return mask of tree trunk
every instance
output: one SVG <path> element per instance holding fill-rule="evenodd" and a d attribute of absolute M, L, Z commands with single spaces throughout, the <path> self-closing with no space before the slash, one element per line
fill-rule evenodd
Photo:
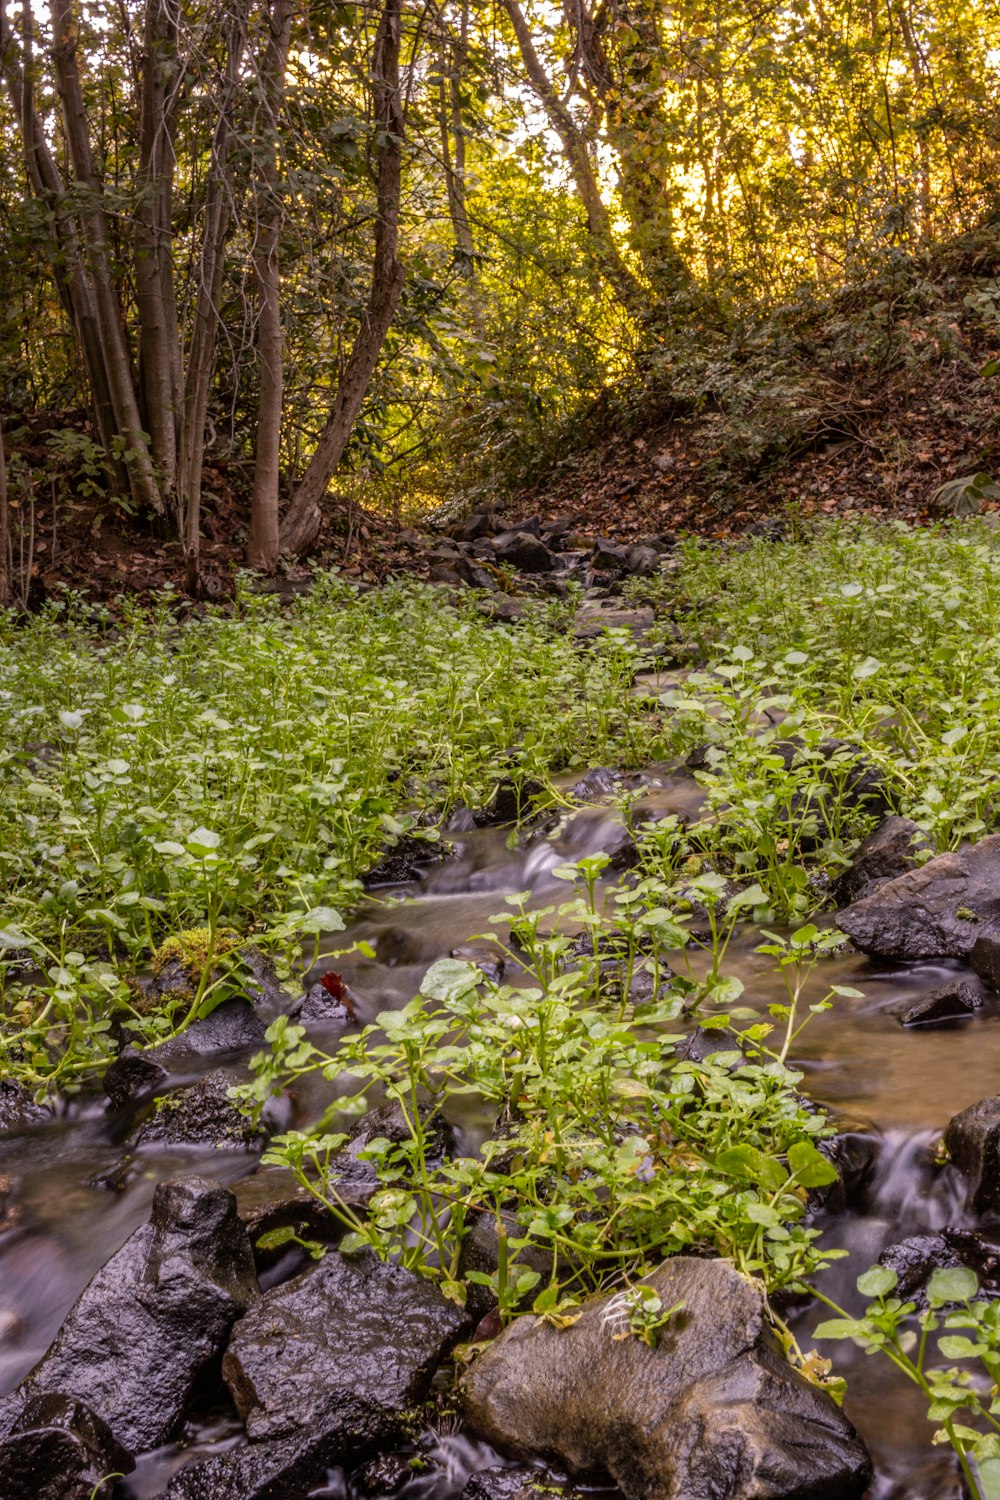
<path fill-rule="evenodd" d="M 174 106 L 177 69 L 177 17 L 175 0 L 146 0 L 141 69 L 140 133 L 135 240 L 136 301 L 140 333 L 140 380 L 143 412 L 151 440 L 153 460 L 159 470 L 165 499 L 172 502 L 176 483 L 177 457 L 177 405 L 178 329 L 173 277 L 172 238 L 172 209 L 174 166 Z"/>
<path fill-rule="evenodd" d="M 64 184 L 35 108 L 30 73 L 31 12 L 26 4 L 23 11 L 27 68 L 21 67 L 15 37 L 6 15 L 4 0 L 0 0 L 0 54 L 3 76 L 15 115 L 20 124 L 26 174 L 32 193 L 48 205 L 52 216 L 52 235 L 46 249 L 60 301 L 68 317 L 81 354 L 90 391 L 97 436 L 112 463 L 112 441 L 117 430 L 97 324 L 93 290 L 82 257 L 77 226 L 67 208 Z M 127 474 L 119 464 L 121 481 L 127 486 Z"/>
<path fill-rule="evenodd" d="M 371 383 L 403 289 L 405 271 L 398 257 L 398 241 L 404 123 L 400 97 L 399 70 L 401 43 L 401 0 L 386 0 L 374 42 L 372 63 L 374 124 L 376 128 L 374 152 L 377 159 L 377 201 L 372 282 L 368 302 L 325 427 L 280 528 L 281 550 L 297 555 L 305 553 L 316 541 L 322 520 L 321 503 L 346 448 L 354 424 Z"/>
<path fill-rule="evenodd" d="M 258 297 L 257 332 L 256 340 L 259 376 L 259 397 L 254 477 L 247 558 L 248 566 L 272 573 L 276 567 L 280 547 L 279 526 L 280 436 L 283 395 L 283 363 L 280 282 L 279 241 L 283 210 L 279 193 L 278 142 L 279 121 L 282 111 L 294 0 L 271 0 L 267 16 L 266 43 L 260 69 L 261 105 L 265 137 L 258 169 L 257 200 L 257 232 L 253 258 Z"/>
<path fill-rule="evenodd" d="M 648 299 L 645 291 L 622 257 L 615 242 L 609 213 L 601 197 L 588 146 L 570 111 L 560 98 L 546 72 L 535 48 L 529 25 L 517 0 L 501 0 L 513 26 L 530 85 L 544 108 L 551 127 L 559 138 L 575 185 L 585 211 L 588 231 L 594 243 L 597 260 L 624 305 L 635 313 L 640 312 Z"/>
<path fill-rule="evenodd" d="M 230 140 L 230 115 L 236 91 L 246 38 L 246 11 L 241 7 L 230 19 L 227 37 L 227 62 L 211 152 L 198 283 L 184 386 L 178 467 L 178 529 L 184 553 L 185 586 L 191 595 L 199 592 L 201 486 L 207 416 L 215 365 L 216 334 L 225 266 L 225 244 L 231 221 L 231 186 L 228 180 Z"/>
<path fill-rule="evenodd" d="M 53 40 L 52 53 L 56 84 L 62 106 L 66 141 L 75 178 L 86 191 L 79 217 L 85 260 L 93 287 L 98 335 L 102 349 L 117 432 L 125 446 L 124 458 L 134 500 L 141 509 L 162 513 L 164 508 L 140 416 L 119 301 L 110 267 L 107 226 L 103 203 L 103 194 L 95 171 L 77 57 L 77 26 L 70 0 L 51 0 Z"/>

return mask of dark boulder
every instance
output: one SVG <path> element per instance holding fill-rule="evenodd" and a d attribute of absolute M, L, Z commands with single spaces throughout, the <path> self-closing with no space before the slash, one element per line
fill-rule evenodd
<path fill-rule="evenodd" d="M 517 822 L 527 816 L 535 799 L 543 794 L 545 787 L 539 782 L 530 778 L 519 780 L 506 776 L 496 787 L 490 802 L 474 814 L 475 825 L 480 827 L 501 826 Z"/>
<path fill-rule="evenodd" d="M 937 988 L 900 1012 L 899 1021 L 906 1028 L 947 1026 L 955 1022 L 969 1019 L 982 1005 L 982 997 L 978 989 L 967 981 L 957 980 Z"/>
<path fill-rule="evenodd" d="M 178 1036 L 153 1047 L 142 1049 L 128 1044 L 106 1071 L 103 1082 L 106 1094 L 114 1108 L 121 1108 L 139 1095 L 165 1082 L 169 1077 L 199 1071 L 206 1057 L 232 1055 L 261 1048 L 267 1023 L 249 1002 L 235 997 L 220 1004 L 207 1016 L 194 1022 Z"/>
<path fill-rule="evenodd" d="M 266 1294 L 236 1328 L 223 1362 L 223 1372 L 252 1441 L 249 1447 L 183 1470 L 167 1489 L 170 1500 L 285 1500 L 322 1482 L 327 1468 L 355 1460 L 398 1437 L 404 1415 L 425 1395 L 436 1368 L 470 1324 L 465 1312 L 446 1300 L 427 1279 L 366 1254 L 348 1259 L 331 1252 L 317 1267 Z"/>
<path fill-rule="evenodd" d="M 527 1465 L 503 1466 L 496 1465 L 471 1476 L 462 1492 L 461 1500 L 584 1500 L 583 1493 L 570 1483 L 552 1474 L 549 1470 Z"/>
<path fill-rule="evenodd" d="M 239 1217 L 245 1226 L 254 1249 L 256 1263 L 261 1270 L 271 1268 L 285 1251 L 283 1247 L 261 1247 L 258 1243 L 261 1237 L 282 1230 L 293 1230 L 301 1239 L 335 1245 L 345 1233 L 345 1226 L 287 1168 L 268 1166 L 235 1183 L 233 1189 Z M 340 1198 L 355 1211 L 363 1213 L 371 1196 L 371 1187 L 343 1182 L 336 1185 Z"/>
<path fill-rule="evenodd" d="M 365 889 L 386 885 L 402 884 L 418 879 L 426 867 L 440 862 L 450 856 L 450 846 L 411 835 L 402 835 L 384 852 L 379 860 L 361 879 Z"/>
<path fill-rule="evenodd" d="M 0 1490 L 5 1500 L 91 1500 L 101 1481 L 111 1474 L 129 1473 L 134 1467 L 133 1459 L 118 1443 L 108 1425 L 81 1403 L 58 1392 L 31 1397 L 21 1410 L 10 1434 L 0 1442 Z"/>
<path fill-rule="evenodd" d="M 499 562 L 506 563 L 523 572 L 532 573 L 542 573 L 551 570 L 553 563 L 552 554 L 539 537 L 523 528 L 502 533 L 494 539 L 494 553 Z"/>
<path fill-rule="evenodd" d="M 199 1374 L 222 1349 L 232 1325 L 258 1295 L 251 1248 L 231 1193 L 213 1181 L 185 1176 L 162 1183 L 155 1190 L 151 1220 L 133 1234 L 90 1283 L 71 1310 L 47 1353 L 12 1395 L 0 1403 L 0 1430 L 11 1430 L 34 1398 L 55 1394 L 74 1397 L 107 1424 L 119 1445 L 133 1455 L 164 1444 L 174 1434 Z"/>
<path fill-rule="evenodd" d="M 1000 933 L 986 931 L 978 936 L 972 948 L 969 961 L 974 972 L 986 988 L 994 992 L 1000 992 Z"/>
<path fill-rule="evenodd" d="M 294 1002 L 288 1013 L 291 1020 L 309 1029 L 344 1028 L 352 1022 L 354 1015 L 352 998 L 346 986 L 336 973 L 330 972 L 319 981 L 311 986 L 306 993 Z"/>
<path fill-rule="evenodd" d="M 967 1208 L 976 1213 L 1000 1212 L 1000 1094 L 982 1099 L 958 1114 L 950 1121 L 944 1136 L 944 1142 L 952 1161 L 965 1182 Z"/>
<path fill-rule="evenodd" d="M 916 1300 L 921 1306 L 926 1303 L 922 1292 L 935 1270 L 965 1267 L 976 1271 L 984 1290 L 995 1293 L 1000 1289 L 1000 1247 L 992 1237 L 979 1231 L 956 1228 L 946 1228 L 937 1233 L 912 1236 L 887 1247 L 879 1257 L 880 1264 L 897 1272 L 897 1295 L 906 1300 Z"/>
<path fill-rule="evenodd" d="M 583 604 L 577 614 L 572 632 L 574 639 L 581 641 L 597 639 L 608 629 L 628 631 L 639 644 L 645 644 L 647 631 L 653 626 L 655 617 L 653 609 L 645 605 L 633 608 L 618 607 L 611 601 Z"/>
<path fill-rule="evenodd" d="M 402 1488 L 406 1482 L 414 1477 L 414 1468 L 410 1460 L 405 1454 L 393 1452 L 380 1454 L 369 1461 L 359 1473 L 354 1476 L 355 1483 L 367 1494 L 382 1500 L 384 1496 L 391 1494 Z"/>
<path fill-rule="evenodd" d="M 468 542 L 477 541 L 490 535 L 497 529 L 498 519 L 495 512 L 491 510 L 482 510 L 474 513 L 451 527 L 451 534 L 457 541 Z"/>
<path fill-rule="evenodd" d="M 652 1348 L 635 1336 L 614 1339 L 623 1330 L 618 1301 L 606 1296 L 589 1299 L 575 1325 L 559 1331 L 540 1319 L 517 1319 L 477 1358 L 462 1382 L 465 1414 L 474 1431 L 515 1456 L 554 1455 L 575 1474 L 606 1470 L 629 1500 L 818 1500 L 859 1500 L 871 1479 L 871 1467 L 863 1445 L 835 1403 L 791 1370 L 769 1332 L 761 1293 L 724 1261 L 675 1257 L 646 1278 L 667 1309 L 679 1307 Z"/>
<path fill-rule="evenodd" d="M 838 1181 L 826 1187 L 813 1190 L 809 1200 L 820 1205 L 829 1212 L 863 1211 L 868 1206 L 868 1196 L 879 1162 L 883 1145 L 882 1137 L 870 1126 L 860 1125 L 841 1128 L 835 1136 L 819 1142 L 819 1150 L 828 1157 L 838 1171 Z"/>
<path fill-rule="evenodd" d="M 832 892 L 838 906 L 845 906 L 862 899 L 883 883 L 915 867 L 918 852 L 930 849 L 930 842 L 913 821 L 891 813 L 857 847 L 850 865 L 833 881 Z"/>
<path fill-rule="evenodd" d="M 181 1147 L 208 1145 L 219 1149 L 255 1151 L 262 1150 L 277 1121 L 277 1110 L 257 1124 L 229 1097 L 229 1091 L 242 1081 L 236 1076 L 221 1070 L 215 1070 L 189 1086 L 157 1098 L 151 1115 L 138 1128 L 128 1141 L 130 1149 Z"/>
<path fill-rule="evenodd" d="M 0 1083 L 0 1130 L 14 1130 L 40 1123 L 51 1118 L 51 1110 L 45 1106 L 36 1104 L 29 1090 L 19 1083 L 11 1079 L 2 1079 Z"/>
<path fill-rule="evenodd" d="M 868 896 L 838 913 L 837 923 L 861 951 L 883 958 L 906 960 L 940 957 L 967 958 L 985 929 L 1000 929 L 1000 835 L 993 835 L 972 846 L 937 856 L 918 868 L 885 882 Z"/>
<path fill-rule="evenodd" d="M 413 1131 L 400 1103 L 388 1102 L 369 1111 L 355 1124 L 343 1149 L 329 1163 L 330 1176 L 353 1186 L 369 1184 L 373 1191 L 378 1184 L 374 1163 L 360 1158 L 375 1140 L 386 1140 L 395 1146 L 404 1146 L 413 1140 Z M 438 1113 L 432 1116 L 427 1106 L 421 1106 L 421 1123 L 425 1138 L 424 1153 L 428 1165 L 436 1166 L 456 1153 L 456 1141 L 451 1127 Z"/>

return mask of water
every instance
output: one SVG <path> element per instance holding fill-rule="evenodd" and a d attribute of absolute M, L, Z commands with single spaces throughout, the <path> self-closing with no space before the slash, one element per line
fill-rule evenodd
<path fill-rule="evenodd" d="M 819 999 L 830 982 L 860 989 L 862 999 L 838 999 L 834 1010 L 811 1021 L 798 1062 L 805 1072 L 807 1090 L 844 1120 L 880 1136 L 880 1156 L 861 1211 L 827 1219 L 828 1240 L 852 1254 L 825 1273 L 823 1288 L 838 1301 L 855 1307 L 854 1280 L 889 1244 L 914 1234 L 968 1224 L 955 1174 L 935 1166 L 932 1149 L 951 1116 L 996 1089 L 1000 1070 L 1000 1010 L 995 1000 L 951 1030 L 902 1030 L 895 1013 L 964 969 L 957 963 L 883 965 L 849 954 L 820 965 L 809 980 L 809 1000 Z M 125 1120 L 107 1117 L 98 1099 L 68 1106 L 62 1117 L 18 1136 L 0 1134 L 0 1394 L 14 1387 L 43 1352 L 75 1298 L 96 1271 L 148 1215 L 154 1184 L 177 1170 L 200 1171 L 233 1183 L 253 1169 L 253 1156 L 213 1151 L 145 1153 L 120 1196 L 93 1184 L 119 1160 Z M 316 972 L 335 966 L 350 985 L 362 1023 L 413 998 L 429 963 L 449 954 L 482 958 L 490 952 L 490 917 L 505 910 L 504 895 L 529 890 L 534 903 L 555 904 L 568 894 L 554 870 L 587 854 L 616 848 L 622 832 L 613 811 L 596 804 L 511 847 L 508 830 L 478 829 L 461 817 L 447 835 L 457 847 L 454 858 L 430 868 L 418 883 L 373 892 L 337 949 L 364 938 L 377 956 L 324 957 Z M 872 1450 L 878 1472 L 868 1500 L 959 1500 L 960 1489 L 949 1451 L 932 1448 L 921 1396 L 882 1360 L 870 1360 L 850 1345 L 824 1345 L 848 1380 L 847 1410 Z M 236 1415 L 213 1398 L 181 1441 L 145 1458 L 116 1493 L 120 1500 L 154 1500 L 178 1466 L 241 1441 Z M 500 1461 L 492 1451 L 459 1431 L 427 1433 L 419 1453 L 425 1467 L 404 1489 L 407 1500 L 453 1500 L 472 1472 Z M 692 779 L 666 771 L 631 780 L 640 816 L 694 815 L 703 793 Z M 747 1003 L 765 1004 L 780 997 L 772 961 L 754 951 L 759 935 L 746 929 L 730 945 L 726 968 L 745 982 Z M 332 1473 L 321 1495 L 352 1500 L 353 1492 L 345 1475 Z M 315 1115 L 327 1097 L 304 1090 L 297 1102 L 299 1120 Z M 795 1314 L 800 1344 L 823 1314 L 811 1308 Z"/>

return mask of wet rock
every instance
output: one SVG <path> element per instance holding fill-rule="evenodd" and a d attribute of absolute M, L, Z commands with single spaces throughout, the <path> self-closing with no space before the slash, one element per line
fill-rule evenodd
<path fill-rule="evenodd" d="M 261 1249 L 257 1243 L 262 1236 L 279 1229 L 293 1229 L 301 1238 L 334 1245 L 342 1238 L 345 1228 L 308 1189 L 302 1186 L 288 1169 L 273 1166 L 263 1168 L 236 1183 L 233 1188 L 238 1216 L 245 1226 L 254 1251 L 258 1269 L 270 1268 L 284 1252 L 282 1248 L 271 1250 Z M 356 1190 L 351 1183 L 338 1184 L 339 1195 L 356 1211 L 364 1212 L 372 1191 L 363 1186 Z"/>
<path fill-rule="evenodd" d="M 581 641 L 596 639 L 607 629 L 627 630 L 640 644 L 644 643 L 646 632 L 653 626 L 655 617 L 652 607 L 623 608 L 603 602 L 599 604 L 584 604 L 578 611 L 572 632 L 574 639 Z"/>
<path fill-rule="evenodd" d="M 408 1457 L 399 1453 L 379 1454 L 367 1464 L 355 1478 L 365 1492 L 375 1497 L 382 1497 L 396 1492 L 410 1479 L 414 1477 L 414 1469 Z"/>
<path fill-rule="evenodd" d="M 437 1366 L 469 1326 L 469 1318 L 426 1279 L 367 1255 L 347 1259 L 331 1252 L 315 1269 L 267 1293 L 237 1326 L 223 1362 L 223 1372 L 251 1438 L 250 1446 L 183 1470 L 166 1490 L 172 1500 L 285 1500 L 322 1482 L 329 1467 L 352 1461 L 398 1437 L 404 1414 L 424 1396 Z"/>
<path fill-rule="evenodd" d="M 400 1267 L 385 1264 L 368 1252 L 348 1259 L 333 1252 L 307 1273 L 267 1293 L 236 1326 L 223 1362 L 223 1373 L 252 1441 L 308 1430 L 344 1431 L 345 1453 L 355 1447 L 357 1435 L 370 1431 L 370 1442 L 394 1429 L 400 1413 L 424 1394 L 440 1361 L 470 1324 L 466 1312 L 444 1298 L 430 1281 Z"/>
<path fill-rule="evenodd" d="M 987 932 L 979 935 L 973 945 L 969 961 L 974 972 L 986 988 L 994 992 L 1000 992 L 1000 933 Z"/>
<path fill-rule="evenodd" d="M 950 1121 L 944 1136 L 944 1142 L 952 1161 L 965 1182 L 967 1207 L 976 1214 L 1000 1211 L 1000 1095 L 984 1098 L 958 1114 Z"/>
<path fill-rule="evenodd" d="M 916 1299 L 922 1306 L 925 1300 L 922 1295 L 927 1282 L 936 1270 L 966 1267 L 975 1271 L 984 1290 L 995 1293 L 1000 1287 L 1000 1248 L 995 1239 L 979 1231 L 955 1228 L 946 1228 L 937 1233 L 912 1236 L 886 1248 L 879 1258 L 880 1263 L 896 1272 L 898 1279 L 897 1294 L 905 1300 Z"/>
<path fill-rule="evenodd" d="M 544 1500 L 560 1500 L 583 1500 L 583 1494 L 576 1487 L 545 1469 L 524 1465 L 491 1467 L 472 1476 L 462 1491 L 461 1500 Z"/>
<path fill-rule="evenodd" d="M 477 606 L 480 613 L 487 617 L 500 623 L 516 623 L 523 620 L 527 607 L 524 601 L 507 595 L 500 594 L 488 599 L 481 600 Z"/>
<path fill-rule="evenodd" d="M 520 571 L 530 573 L 541 573 L 549 571 L 553 565 L 552 554 L 538 536 L 526 529 L 518 529 L 502 533 L 494 539 L 494 552 L 498 561 L 509 564 Z"/>
<path fill-rule="evenodd" d="M 469 558 L 459 557 L 453 565 L 454 569 L 460 581 L 469 587 L 478 589 L 488 592 L 496 591 L 498 587 L 496 579 L 492 573 L 485 567 L 479 566 Z"/>
<path fill-rule="evenodd" d="M 982 996 L 976 988 L 966 981 L 957 980 L 931 992 L 899 1013 L 899 1021 L 905 1027 L 939 1027 L 970 1018 L 982 1005 Z"/>
<path fill-rule="evenodd" d="M 491 1212 L 480 1212 L 476 1217 L 462 1245 L 459 1263 L 459 1277 L 464 1280 L 471 1271 L 493 1276 L 499 1268 L 499 1242 L 496 1216 Z M 511 1274 L 514 1279 L 520 1271 L 536 1270 L 545 1282 L 551 1273 L 552 1261 L 551 1251 L 542 1246 L 529 1245 L 517 1252 L 511 1252 Z M 491 1288 L 471 1282 L 468 1288 L 466 1307 L 477 1325 L 498 1302 Z M 520 1231 L 514 1213 L 504 1213 L 503 1219 L 509 1238 L 516 1237 Z M 526 1294 L 521 1305 L 522 1310 L 530 1306 L 537 1292 L 536 1287 Z M 561 1268 L 565 1272 L 568 1266 L 563 1261 Z"/>
<path fill-rule="evenodd" d="M 232 998 L 217 1006 L 208 1016 L 194 1022 L 179 1036 L 153 1047 L 142 1049 L 128 1044 L 106 1071 L 103 1080 L 105 1091 L 113 1108 L 122 1108 L 138 1096 L 165 1082 L 170 1077 L 200 1070 L 205 1058 L 215 1055 L 231 1055 L 258 1049 L 264 1042 L 266 1022 L 250 1003 L 240 998 Z"/>
<path fill-rule="evenodd" d="M 417 880 L 427 866 L 439 863 L 450 856 L 450 846 L 411 835 L 404 835 L 396 840 L 361 880 L 366 890 L 382 885 L 399 884 Z"/>
<path fill-rule="evenodd" d="M 166 1443 L 177 1428 L 198 1375 L 221 1350 L 233 1323 L 258 1295 L 250 1244 L 231 1193 L 213 1181 L 191 1176 L 169 1180 L 156 1187 L 150 1221 L 133 1234 L 90 1283 L 71 1310 L 50 1349 L 13 1394 L 0 1403 L 0 1431 L 11 1429 L 34 1398 L 57 1393 L 75 1398 L 106 1423 L 118 1444 L 133 1455 Z"/>
<path fill-rule="evenodd" d="M 462 582 L 457 567 L 449 563 L 438 562 L 431 565 L 428 574 L 428 581 L 433 584 L 447 585 L 458 587 Z"/>
<path fill-rule="evenodd" d="M 829 1212 L 863 1211 L 867 1205 L 868 1195 L 882 1151 L 882 1139 L 872 1127 L 864 1125 L 840 1129 L 837 1135 L 819 1143 L 819 1149 L 828 1156 L 838 1173 L 838 1181 L 825 1188 L 813 1191 L 810 1196 L 811 1201 L 819 1203 Z"/>
<path fill-rule="evenodd" d="M 19 1083 L 10 1079 L 2 1079 L 0 1083 L 0 1130 L 14 1130 L 42 1122 L 51 1118 L 52 1110 L 35 1102 L 29 1090 Z"/>
<path fill-rule="evenodd" d="M 374 1140 L 387 1140 L 393 1145 L 405 1145 L 413 1139 L 412 1130 L 401 1105 L 396 1102 L 390 1102 L 370 1110 L 355 1124 L 343 1149 L 331 1160 L 330 1171 L 342 1183 L 370 1185 L 373 1191 L 378 1182 L 373 1162 L 359 1159 Z M 421 1120 L 425 1135 L 425 1154 L 428 1165 L 435 1166 L 456 1153 L 456 1141 L 450 1125 L 438 1114 L 431 1116 L 428 1106 L 421 1106 Z"/>
<path fill-rule="evenodd" d="M 862 899 L 885 882 L 915 867 L 918 853 L 931 847 L 927 838 L 912 820 L 894 814 L 886 817 L 858 847 L 850 864 L 833 883 L 832 891 L 838 906 L 845 906 Z"/>
<path fill-rule="evenodd" d="M 134 1150 L 150 1147 L 208 1145 L 219 1149 L 255 1151 L 263 1149 L 269 1135 L 279 1122 L 274 1113 L 256 1125 L 229 1096 L 229 1090 L 242 1082 L 238 1076 L 216 1069 L 191 1085 L 156 1099 L 152 1114 L 129 1139 L 129 1147 Z"/>
<path fill-rule="evenodd" d="M 518 781 L 506 776 L 497 786 L 489 804 L 474 814 L 475 824 L 481 827 L 501 826 L 519 821 L 530 813 L 532 801 L 544 793 L 545 788 L 541 783 L 530 778 Z"/>
<path fill-rule="evenodd" d="M 612 768 L 600 767 L 588 771 L 584 777 L 569 789 L 569 794 L 581 801 L 589 801 L 614 795 L 629 778 L 622 772 Z"/>
<path fill-rule="evenodd" d="M 347 989 L 335 974 L 330 974 L 309 988 L 305 995 L 296 1001 L 289 1010 L 290 1020 L 309 1029 L 325 1029 L 347 1027 L 353 1021 L 353 1010 Z M 339 980 L 334 985 L 331 980 Z"/>
<path fill-rule="evenodd" d="M 477 541 L 490 535 L 495 531 L 498 523 L 496 513 L 488 508 L 474 513 L 467 518 L 454 524 L 451 529 L 452 536 L 458 541 L 469 542 Z"/>
<path fill-rule="evenodd" d="M 461 1384 L 469 1424 L 489 1441 L 517 1456 L 552 1453 L 574 1473 L 605 1469 L 630 1500 L 791 1500 L 859 1500 L 871 1477 L 871 1466 L 860 1440 L 835 1404 L 794 1372 L 781 1355 L 768 1332 L 761 1294 L 723 1261 L 675 1257 L 646 1278 L 668 1309 L 682 1303 L 654 1350 L 633 1336 L 616 1342 L 608 1322 L 610 1297 L 590 1298 L 574 1326 L 558 1331 L 541 1320 L 518 1319 L 476 1360 Z"/>
<path fill-rule="evenodd" d="M 845 809 L 863 813 L 881 813 L 888 809 L 888 794 L 883 773 L 865 758 L 857 746 L 848 742 L 832 739 L 823 742 L 809 752 L 798 739 L 775 742 L 769 752 L 781 757 L 787 770 L 799 766 L 819 784 L 816 788 L 793 793 L 790 804 L 790 821 L 796 828 L 799 841 L 806 847 L 835 833 L 837 816 Z M 816 831 L 809 836 L 802 828 L 803 820 L 811 815 Z"/>
<path fill-rule="evenodd" d="M 838 913 L 837 923 L 860 950 L 878 957 L 907 960 L 938 957 L 967 958 L 985 929 L 1000 931 L 1000 835 L 993 835 L 972 846 L 937 856 L 919 868 L 885 882 L 868 896 Z"/>
<path fill-rule="evenodd" d="M 0 1491 L 6 1500 L 90 1500 L 101 1480 L 110 1474 L 128 1473 L 135 1467 L 131 1456 L 119 1445 L 109 1427 L 85 1405 L 61 1393 L 34 1396 L 25 1403 L 10 1434 L 0 1444 Z"/>

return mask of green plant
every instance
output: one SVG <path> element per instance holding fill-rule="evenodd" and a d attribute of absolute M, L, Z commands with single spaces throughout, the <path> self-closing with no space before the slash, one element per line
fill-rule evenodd
<path fill-rule="evenodd" d="M 950 1443 L 955 1452 L 972 1500 L 998 1500 L 1000 1486 L 1000 1301 L 977 1298 L 979 1279 L 969 1268 L 939 1269 L 933 1273 L 926 1287 L 926 1307 L 920 1311 L 916 1302 L 896 1296 L 898 1277 L 892 1269 L 876 1265 L 857 1279 L 857 1290 L 870 1300 L 862 1316 L 852 1317 L 820 1293 L 815 1294 L 839 1316 L 820 1324 L 814 1335 L 819 1340 L 852 1340 L 868 1354 L 881 1354 L 920 1389 L 928 1401 L 928 1420 L 941 1424 L 932 1441 Z M 935 1351 L 946 1360 L 963 1363 L 941 1365 L 932 1362 Z"/>
<path fill-rule="evenodd" d="M 338 1153 L 346 1136 L 292 1133 L 273 1141 L 265 1159 L 286 1166 L 349 1229 L 348 1247 L 361 1243 L 439 1281 L 448 1295 L 464 1301 L 467 1282 L 488 1282 L 507 1316 L 542 1282 L 532 1305 L 539 1314 L 566 1318 L 580 1293 L 641 1272 L 664 1257 L 691 1248 L 722 1254 L 771 1289 L 802 1286 L 807 1275 L 839 1253 L 822 1249 L 806 1219 L 809 1191 L 835 1180 L 836 1171 L 817 1145 L 832 1129 L 795 1091 L 801 1078 L 786 1062 L 798 995 L 779 1014 L 787 1026 L 777 1053 L 768 1049 L 769 1023 L 733 1035 L 733 1048 L 695 1062 L 677 1051 L 683 1035 L 674 1028 L 692 987 L 661 983 L 646 1002 L 634 1003 L 621 981 L 634 967 L 636 935 L 652 936 L 630 912 L 623 935 L 615 905 L 606 913 L 596 899 L 600 863 L 584 861 L 576 873 L 581 893 L 558 908 L 528 909 L 515 897 L 508 952 L 516 952 L 527 979 L 525 988 L 492 984 L 472 965 L 448 958 L 432 966 L 417 999 L 324 1055 L 282 1016 L 268 1031 L 270 1050 L 255 1058 L 257 1106 L 276 1088 L 314 1070 L 358 1081 L 352 1108 L 361 1109 L 370 1090 L 401 1107 L 410 1135 L 400 1144 L 374 1140 L 362 1153 L 381 1183 L 365 1219 L 337 1194 Z M 433 1159 L 433 1122 L 465 1098 L 494 1113 L 495 1128 L 478 1153 L 443 1160 Z M 497 1238 L 497 1272 L 463 1272 L 462 1245 L 478 1215 L 494 1221 Z M 810 930 L 786 954 L 789 968 L 801 963 L 817 936 Z M 716 1027 L 732 1025 L 721 1012 L 712 1018 Z"/>

